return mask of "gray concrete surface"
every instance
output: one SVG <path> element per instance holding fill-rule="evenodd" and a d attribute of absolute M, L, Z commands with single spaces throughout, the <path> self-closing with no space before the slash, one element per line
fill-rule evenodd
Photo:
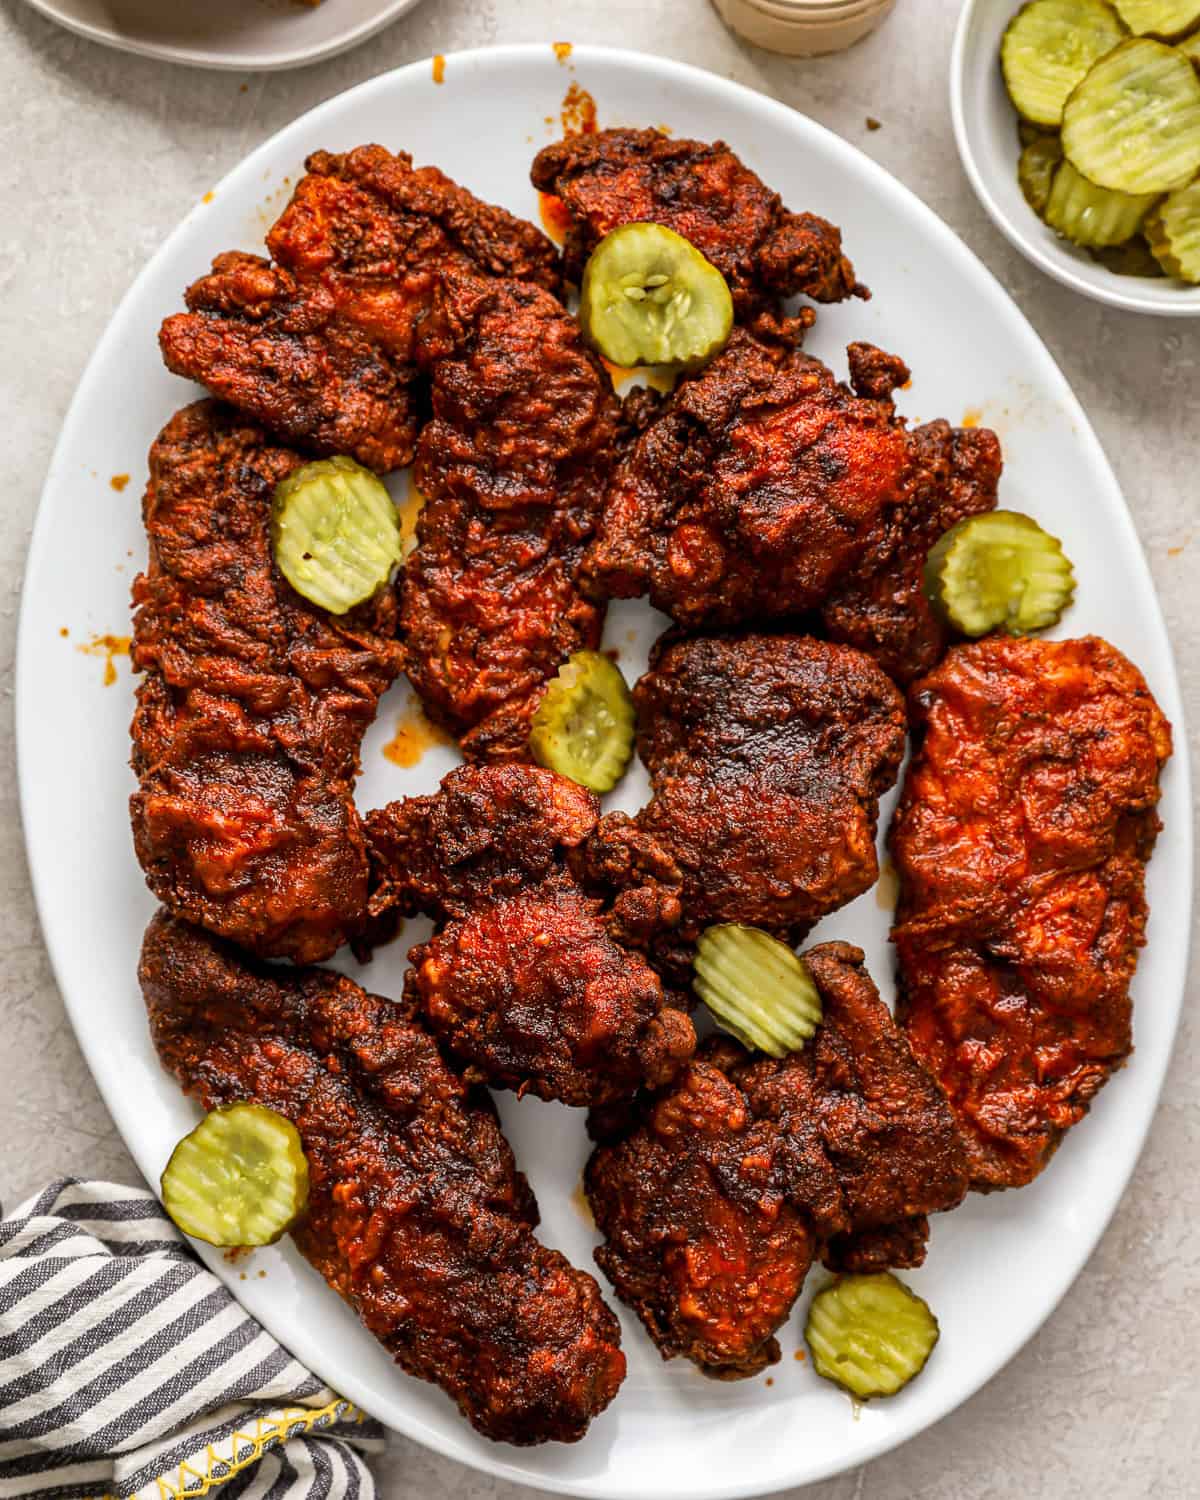
<path fill-rule="evenodd" d="M 434 0 L 356 52 L 301 72 L 248 77 L 187 71 L 103 50 L 56 29 L 17 0 L 0 0 L 0 406 L 5 454 L 0 531 L 0 650 L 9 683 L 17 603 L 30 525 L 54 439 L 85 361 L 121 295 L 166 231 L 249 148 L 319 100 L 391 67 L 439 51 L 493 42 L 558 39 L 620 43 L 696 63 L 788 101 L 862 147 L 925 199 L 981 255 L 1030 316 L 1079 394 L 1124 485 L 1166 609 L 1193 724 L 1200 723 L 1200 502 L 1197 498 L 1197 433 L 1200 429 L 1200 324 L 1141 318 L 1103 309 L 1056 286 L 1011 251 L 980 210 L 958 165 L 944 96 L 955 5 L 948 0 L 903 0 L 882 32 L 845 55 L 796 64 L 742 46 L 725 31 L 706 0 Z M 805 1491 L 814 1500 L 1066 1500 L 1077 1496 L 1186 1498 L 1200 1494 L 1200 1170 L 1200 1037 L 1194 1012 L 1186 1015 L 1162 1105 L 1132 1187 L 1090 1265 L 1042 1332 L 988 1387 L 938 1427 L 867 1467 Z M 77 1051 L 48 967 L 28 887 L 13 767 L 10 687 L 5 686 L 0 730 L 0 1032 L 0 1194 L 7 1203 L 61 1171 L 131 1179 L 134 1172 Z M 452 1500 L 515 1500 L 518 1488 L 468 1471 L 397 1438 L 378 1468 L 384 1497 L 443 1495 Z"/>

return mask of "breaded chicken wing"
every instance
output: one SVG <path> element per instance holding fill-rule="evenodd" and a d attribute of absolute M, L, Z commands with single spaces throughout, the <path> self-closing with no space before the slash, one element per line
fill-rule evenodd
<path fill-rule="evenodd" d="M 134 581 L 133 667 L 142 674 L 132 728 L 133 766 L 140 785 L 130 802 L 136 852 L 153 892 L 169 909 L 259 954 L 307 962 L 326 957 L 364 927 L 368 893 L 367 853 L 353 798 L 360 743 L 381 696 L 400 669 L 394 597 L 386 590 L 345 616 L 333 616 L 297 595 L 272 562 L 270 513 L 273 488 L 303 461 L 228 408 L 205 400 L 176 413 L 151 448 L 143 511 L 149 544 L 148 569 Z"/>
<path fill-rule="evenodd" d="M 1131 1051 L 1130 986 L 1148 915 L 1143 889 L 1145 868 L 1158 831 L 1159 775 L 1171 752 L 1171 730 L 1137 669 L 1112 646 L 1095 637 L 1064 641 L 996 636 L 952 650 L 938 669 L 912 686 L 909 707 L 918 744 L 889 837 L 901 884 L 893 936 L 900 963 L 900 1019 L 913 1048 L 945 1088 L 968 1144 L 972 1184 L 982 1189 L 1023 1185 L 1042 1171 L 1066 1130 L 1084 1116 L 1094 1095 Z"/>
<path fill-rule="evenodd" d="M 284 440 L 316 453 L 347 453 L 380 473 L 410 463 L 420 418 L 414 351 L 416 329 L 429 309 L 437 276 L 443 269 L 502 276 L 557 290 L 560 276 L 554 246 L 530 224 L 474 197 L 433 167 L 413 168 L 411 157 L 373 144 L 339 155 L 316 151 L 289 204 L 266 237 L 271 260 L 235 252 L 217 257 L 210 272 L 186 292 L 187 312 L 167 318 L 159 335 L 166 366 L 242 409 Z"/>
<path fill-rule="evenodd" d="M 577 1105 L 600 1103 L 669 1081 L 692 1054 L 696 1037 L 686 1013 L 667 1004 L 660 979 L 630 940 L 635 912 L 644 936 L 678 919 L 678 875 L 664 858 L 651 874 L 644 860 L 631 867 L 633 883 L 615 904 L 606 904 L 584 868 L 584 846 L 598 823 L 598 804 L 593 794 L 549 770 L 516 764 L 456 769 L 433 796 L 406 799 L 367 816 L 367 832 L 377 873 L 375 912 L 423 910 L 439 923 L 432 941 L 413 948 L 406 994 L 435 1034 L 465 1068 L 467 1078 Z"/>
<path fill-rule="evenodd" d="M 444 1061 L 435 1043 L 405 1007 L 363 991 L 349 979 L 321 969 L 286 970 L 260 965 L 198 930 L 160 912 L 146 932 L 139 973 L 155 1046 L 164 1065 L 206 1110 L 249 1099 L 287 1116 L 298 1129 L 310 1171 L 308 1214 L 294 1233 L 297 1246 L 408 1373 L 441 1386 L 484 1437 L 521 1445 L 577 1440 L 613 1397 L 626 1371 L 618 1324 L 592 1279 L 536 1239 L 537 1208 L 484 1092 L 472 1090 Z"/>

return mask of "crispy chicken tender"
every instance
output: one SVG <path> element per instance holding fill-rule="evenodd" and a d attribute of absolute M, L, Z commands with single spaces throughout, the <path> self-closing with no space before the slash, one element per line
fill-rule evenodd
<path fill-rule="evenodd" d="M 870 293 L 857 282 L 851 262 L 842 254 L 840 231 L 833 225 L 809 213 L 795 214 L 723 143 L 670 138 L 653 129 L 619 129 L 572 137 L 541 149 L 530 172 L 534 186 L 561 199 L 571 219 L 564 251 L 567 276 L 578 283 L 590 252 L 607 233 L 628 222 L 655 222 L 672 229 L 694 244 L 722 273 L 730 287 L 738 320 L 767 336 L 796 340 L 813 319 L 810 308 L 791 318 L 783 316 L 779 302 L 799 292 L 823 304 Z"/>
<path fill-rule="evenodd" d="M 585 587 L 599 598 L 649 595 L 651 603 L 689 630 L 809 616 L 827 634 L 868 651 L 901 681 L 932 664 L 946 640 L 922 593 L 921 578 L 928 546 L 960 517 L 995 507 L 1000 466 L 999 443 L 987 429 L 957 432 L 940 422 L 910 433 L 896 415 L 889 393 L 908 377 L 904 362 L 867 344 L 849 346 L 852 389 L 837 381 L 822 362 L 736 331 L 724 351 L 699 374 L 684 378 L 625 455 L 610 481 L 602 524 L 584 562 Z"/>
<path fill-rule="evenodd" d="M 205 400 L 176 413 L 152 446 L 143 510 L 149 543 L 149 567 L 134 582 L 133 668 L 142 674 L 132 728 L 133 765 L 140 787 L 130 800 L 135 847 L 150 888 L 169 909 L 259 954 L 307 962 L 328 956 L 364 926 L 368 894 L 368 854 L 353 799 L 360 744 L 381 696 L 400 669 L 395 601 L 387 590 L 345 616 L 334 617 L 295 594 L 273 563 L 269 525 L 272 491 L 302 460 L 226 407 Z"/>
<path fill-rule="evenodd" d="M 408 675 L 431 717 L 458 737 L 469 760 L 526 760 L 529 724 L 547 682 L 571 652 L 599 645 L 604 607 L 583 597 L 577 581 L 583 552 L 597 524 L 619 434 L 621 410 L 606 372 L 582 340 L 577 324 L 548 292 L 520 283 L 446 273 L 441 279 L 418 352 L 433 376 L 433 417 L 421 434 L 414 478 L 426 498 L 417 526 L 418 546 L 405 567 L 401 611 Z"/>
<path fill-rule="evenodd" d="M 1159 774 L 1171 752 L 1171 731 L 1138 670 L 1114 648 L 1096 637 L 1064 641 L 997 636 L 952 650 L 938 669 L 912 686 L 909 704 L 918 745 L 889 837 L 901 884 L 893 937 L 900 963 L 902 1024 L 915 1051 L 941 1082 L 967 1139 L 973 1187 L 987 1189 L 1024 1185 L 1041 1172 L 1067 1129 L 1084 1116 L 1096 1092 L 1132 1050 L 1130 986 L 1147 919 L 1143 873 L 1158 831 Z"/>
<path fill-rule="evenodd" d="M 709 1376 L 744 1379 L 780 1359 L 775 1333 L 788 1317 L 815 1257 L 840 1270 L 919 1265 L 924 1256 L 928 1213 L 956 1207 L 967 1189 L 966 1163 L 951 1112 L 934 1081 L 912 1055 L 863 967 L 861 951 L 840 942 L 814 947 L 805 957 L 824 1002 L 824 1022 L 808 1047 L 782 1060 L 753 1057 L 731 1039 L 712 1037 L 670 1088 L 643 1098 L 623 1118 L 614 1111 L 592 1117 L 599 1142 L 585 1171 L 585 1188 L 604 1241 L 595 1256 L 622 1300 L 636 1312 L 665 1359 L 684 1354 Z"/>
<path fill-rule="evenodd" d="M 430 306 L 438 273 L 446 269 L 510 277 L 556 291 L 560 281 L 555 247 L 532 225 L 478 199 L 433 167 L 413 168 L 411 157 L 372 144 L 342 155 L 314 152 L 289 204 L 266 237 L 271 261 L 234 251 L 216 258 L 211 272 L 186 291 L 187 312 L 167 318 L 159 335 L 165 364 L 252 415 L 280 438 L 317 453 L 347 453 L 380 473 L 411 462 L 420 415 L 414 355 L 416 331 Z"/>
<path fill-rule="evenodd" d="M 639 922 L 643 936 L 678 918 L 678 873 L 663 859 L 651 873 L 644 855 L 625 867 L 635 883 L 608 909 L 586 867 L 586 843 L 596 828 L 599 806 L 593 794 L 549 770 L 515 765 L 458 768 L 446 777 L 438 794 L 396 802 L 366 819 L 377 876 L 375 912 L 423 910 L 439 923 L 433 939 L 412 949 L 406 996 L 450 1053 L 466 1068 L 466 1078 L 577 1105 L 602 1103 L 669 1080 L 692 1054 L 696 1037 L 687 1014 L 668 1005 L 660 980 L 630 939 Z"/>
<path fill-rule="evenodd" d="M 652 651 L 649 669 L 635 687 L 639 752 L 650 773 L 653 799 L 638 815 L 638 825 L 671 855 L 682 871 L 684 917 L 673 938 L 689 945 L 712 922 L 743 922 L 795 941 L 821 917 L 867 890 L 879 876 L 875 844 L 879 798 L 894 783 L 904 749 L 905 720 L 902 696 L 872 660 L 849 648 L 790 634 L 685 637 L 669 631 Z"/>
<path fill-rule="evenodd" d="M 349 979 L 321 969 L 285 970 L 263 966 L 198 930 L 160 912 L 145 935 L 139 974 L 155 1046 L 164 1065 L 206 1110 L 249 1099 L 283 1114 L 297 1126 L 309 1165 L 310 1193 L 306 1220 L 293 1232 L 297 1246 L 408 1373 L 441 1386 L 484 1437 L 521 1445 L 578 1440 L 615 1394 L 626 1371 L 618 1324 L 592 1279 L 536 1239 L 537 1206 L 485 1095 L 464 1083 L 406 1007 L 363 991 Z"/>

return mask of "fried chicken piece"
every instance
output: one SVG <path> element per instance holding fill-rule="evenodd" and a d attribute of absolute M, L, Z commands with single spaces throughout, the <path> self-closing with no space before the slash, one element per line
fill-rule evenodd
<path fill-rule="evenodd" d="M 577 1105 L 601 1103 L 669 1080 L 692 1054 L 696 1038 L 687 1014 L 668 1005 L 660 981 L 641 953 L 629 944 L 620 914 L 637 910 L 647 931 L 678 919 L 677 875 L 665 861 L 606 913 L 604 900 L 584 885 L 583 846 L 598 822 L 598 802 L 590 792 L 546 769 L 516 765 L 459 768 L 445 776 L 438 794 L 399 801 L 367 817 L 367 833 L 377 871 L 375 912 L 423 910 L 439 923 L 433 939 L 412 949 L 406 996 L 444 1046 L 465 1068 L 466 1078 Z"/>
<path fill-rule="evenodd" d="M 427 498 L 417 524 L 418 545 L 403 575 L 401 615 L 408 674 L 430 717 L 460 738 L 465 756 L 479 760 L 527 759 L 528 725 L 546 684 L 573 650 L 598 646 L 605 611 L 579 593 L 578 574 L 584 549 L 595 528 L 617 443 L 621 410 L 609 377 L 560 303 L 539 287 L 447 273 L 442 275 L 418 353 L 433 377 L 433 417 L 421 434 L 414 478 Z"/>
<path fill-rule="evenodd" d="M 216 258 L 212 270 L 184 295 L 189 312 L 168 317 L 159 334 L 166 366 L 248 412 L 279 437 L 317 453 L 347 453 L 380 473 L 410 463 L 420 417 L 414 356 L 416 329 L 429 309 L 438 273 L 447 268 L 507 277 L 558 290 L 559 270 L 554 247 L 534 226 L 474 197 L 433 167 L 413 168 L 411 156 L 372 145 L 341 155 L 315 152 L 289 204 L 266 237 L 272 261 L 234 251 Z"/>
<path fill-rule="evenodd" d="M 347 978 L 321 969 L 283 970 L 263 965 L 162 912 L 145 934 L 139 973 L 154 1042 L 162 1063 L 206 1110 L 252 1099 L 295 1123 L 310 1167 L 308 1215 L 294 1233 L 297 1246 L 406 1372 L 441 1386 L 484 1437 L 521 1445 L 577 1440 L 613 1397 L 626 1372 L 618 1325 L 593 1279 L 536 1239 L 537 1206 L 484 1093 L 471 1089 L 443 1060 L 436 1045 L 405 1007 L 365 992 Z"/>
<path fill-rule="evenodd" d="M 959 517 L 994 507 L 1001 460 L 996 436 L 984 429 L 956 433 L 940 422 L 911 434 L 896 415 L 889 393 L 909 375 L 901 360 L 863 343 L 848 348 L 852 389 L 836 381 L 825 365 L 801 353 L 767 345 L 736 329 L 727 347 L 702 373 L 684 378 L 624 457 L 610 483 L 601 528 L 584 561 L 585 588 L 599 598 L 644 595 L 688 630 L 810 615 L 830 635 L 868 651 L 902 681 L 937 658 L 945 642 L 922 594 L 921 577 L 928 545 Z"/>
<path fill-rule="evenodd" d="M 1094 1095 L 1131 1051 L 1131 1005 L 1128 990 L 1145 930 L 1144 867 L 1158 835 L 1159 774 L 1171 752 L 1171 731 L 1138 670 L 1114 648 L 1096 637 L 1064 641 L 996 636 L 952 650 L 938 669 L 912 686 L 909 705 L 918 745 L 889 837 L 901 884 L 893 936 L 901 966 L 900 1017 L 913 1049 L 941 1082 L 967 1139 L 973 1187 L 986 1189 L 1025 1185 L 1043 1169 L 1067 1129 L 1084 1116 Z"/>
<path fill-rule="evenodd" d="M 636 1311 L 664 1358 L 686 1355 L 705 1373 L 727 1379 L 750 1377 L 780 1358 L 775 1333 L 787 1318 L 814 1258 L 846 1270 L 918 1265 L 923 1258 L 928 1213 L 955 1207 L 966 1191 L 966 1161 L 950 1111 L 936 1084 L 910 1053 L 863 967 L 861 950 L 831 942 L 805 955 L 824 1005 L 824 1022 L 810 1046 L 782 1060 L 751 1056 L 730 1039 L 713 1037 L 669 1089 L 641 1099 L 624 1122 L 596 1114 L 592 1130 L 600 1139 L 585 1172 L 585 1189 L 605 1242 L 595 1255 L 621 1299 Z"/>
<path fill-rule="evenodd" d="M 873 557 L 859 565 L 852 578 L 820 606 L 822 629 L 832 638 L 866 651 L 897 681 L 904 684 L 936 665 L 947 649 L 951 633 L 931 607 L 923 586 L 925 560 L 935 541 L 960 520 L 995 508 L 1002 463 L 999 441 L 989 428 L 953 429 L 945 420 L 935 420 L 909 433 L 911 459 L 910 502 L 891 512 L 889 532 Z"/>
<path fill-rule="evenodd" d="M 534 186 L 561 199 L 571 220 L 564 249 L 567 276 L 578 284 L 588 257 L 602 237 L 621 225 L 636 222 L 658 222 L 688 239 L 720 270 L 729 285 L 738 320 L 766 336 L 795 341 L 813 321 L 810 308 L 791 318 L 783 316 L 779 302 L 800 292 L 822 304 L 870 294 L 857 282 L 851 262 L 842 254 L 840 231 L 833 225 L 809 213 L 795 214 L 723 143 L 670 138 L 653 129 L 617 129 L 569 138 L 541 149 L 530 172 Z"/>
<path fill-rule="evenodd" d="M 347 615 L 334 617 L 295 594 L 273 563 L 269 531 L 273 487 L 303 461 L 226 407 L 205 400 L 176 413 L 152 446 L 143 510 L 149 545 L 149 567 L 135 580 L 133 665 L 142 675 L 131 732 L 138 789 L 130 801 L 136 851 L 151 890 L 169 909 L 259 954 L 307 962 L 328 956 L 363 927 L 368 899 L 368 858 L 353 798 L 361 738 L 374 716 L 378 700 L 400 669 L 394 598 L 386 590 Z"/>
<path fill-rule="evenodd" d="M 899 692 L 870 659 L 851 649 L 790 634 L 685 637 L 672 630 L 655 645 L 648 670 L 634 689 L 639 752 L 650 773 L 653 799 L 638 815 L 637 823 L 673 857 L 682 872 L 684 920 L 666 942 L 690 944 L 710 922 L 747 922 L 794 942 L 821 917 L 867 890 L 879 876 L 875 845 L 879 798 L 895 781 L 905 744 L 904 704 Z M 690 965 L 690 949 L 668 965 L 672 972 Z"/>

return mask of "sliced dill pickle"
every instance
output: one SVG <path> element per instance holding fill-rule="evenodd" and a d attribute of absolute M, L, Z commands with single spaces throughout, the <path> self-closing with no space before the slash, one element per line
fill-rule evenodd
<path fill-rule="evenodd" d="M 602 239 L 587 262 L 582 282 L 579 316 L 584 335 L 607 360 L 620 366 L 650 365 L 697 369 L 716 355 L 726 343 L 733 325 L 733 304 L 724 276 L 688 240 L 662 225 L 639 222 L 621 226 Z"/>
<path fill-rule="evenodd" d="M 1200 167 L 1200 81 L 1189 59 L 1180 50 L 1141 36 L 1124 42 L 1095 64 L 1069 96 L 1063 113 L 1062 142 L 1065 156 L 1080 173 L 1098 186 L 1131 194 L 1165 192 L 1185 184 Z"/>
<path fill-rule="evenodd" d="M 1062 159 L 1061 145 L 1056 135 L 1036 133 L 1033 139 L 1022 150 L 1018 163 L 1018 180 L 1027 201 L 1039 217 L 1044 217 L 1056 171 Z"/>
<path fill-rule="evenodd" d="M 1036 141 L 1057 137 L 1057 129 L 1034 125 L 1018 115 L 1017 124 L 1017 131 L 1019 143 L 1023 148 L 1032 144 Z"/>
<path fill-rule="evenodd" d="M 1059 542 L 1026 514 L 999 510 L 966 518 L 944 534 L 929 552 L 925 568 L 925 589 L 935 608 L 961 633 L 975 638 L 999 627 L 1011 634 L 1022 634 L 1056 624 L 1074 595 L 1074 571 Z"/>
<path fill-rule="evenodd" d="M 1156 200 L 1157 194 L 1130 195 L 1098 187 L 1076 171 L 1069 161 L 1063 160 L 1054 175 L 1044 216 L 1047 224 L 1065 238 L 1080 246 L 1111 246 L 1125 242 L 1135 235 L 1147 213 Z"/>
<path fill-rule="evenodd" d="M 275 562 L 294 589 L 307 600 L 337 615 L 370 598 L 388 579 L 403 553 L 401 532 L 395 506 L 381 479 L 346 456 L 338 456 L 305 464 L 277 486 L 273 497 L 271 524 Z"/>
<path fill-rule="evenodd" d="M 1200 0 L 1113 0 L 1115 8 L 1125 26 L 1133 35 L 1147 35 L 1166 40 L 1172 40 L 1184 35 L 1200 22 Z"/>
<path fill-rule="evenodd" d="M 530 724 L 529 748 L 536 762 L 563 775 L 597 793 L 607 792 L 622 778 L 633 752 L 635 716 L 630 692 L 620 671 L 610 658 L 594 651 L 582 650 L 573 654 L 550 682 Z"/>
<path fill-rule="evenodd" d="M 296 1127 L 282 1115 L 255 1103 L 239 1103 L 213 1110 L 174 1149 L 161 1178 L 161 1198 L 169 1217 L 186 1233 L 209 1244 L 226 1247 L 267 1245 L 277 1240 L 303 1216 L 308 1203 L 309 1181 L 308 1166 Z"/>
<path fill-rule="evenodd" d="M 1061 122 L 1066 99 L 1096 61 L 1120 43 L 1125 33 L 1115 12 L 1104 0 L 1030 0 L 1009 23 L 1001 42 L 1001 66 L 1011 102 L 1024 119 L 1040 126 L 1057 127 Z"/>
<path fill-rule="evenodd" d="M 839 1385 L 858 1400 L 894 1395 L 922 1371 L 939 1338 L 939 1326 L 927 1303 L 890 1272 L 841 1276 L 821 1289 L 811 1302 L 805 1332 L 817 1374 Z"/>
<path fill-rule="evenodd" d="M 1176 43 L 1176 50 L 1188 57 L 1194 67 L 1200 69 L 1200 30 Z"/>
<path fill-rule="evenodd" d="M 1193 284 L 1200 284 L 1200 179 L 1167 196 L 1146 220 L 1144 230 L 1147 242 L 1156 261 L 1167 274 Z"/>
<path fill-rule="evenodd" d="M 1148 244 L 1141 234 L 1122 244 L 1106 247 L 1088 247 L 1092 258 L 1114 274 L 1126 276 L 1162 278 L 1166 273 L 1153 254 Z"/>
<path fill-rule="evenodd" d="M 820 1025 L 823 1013 L 820 997 L 806 964 L 788 946 L 759 928 L 737 924 L 719 924 L 706 928 L 698 940 L 694 964 L 693 987 L 721 1026 L 748 1047 L 779 1058 L 802 1047 Z"/>

